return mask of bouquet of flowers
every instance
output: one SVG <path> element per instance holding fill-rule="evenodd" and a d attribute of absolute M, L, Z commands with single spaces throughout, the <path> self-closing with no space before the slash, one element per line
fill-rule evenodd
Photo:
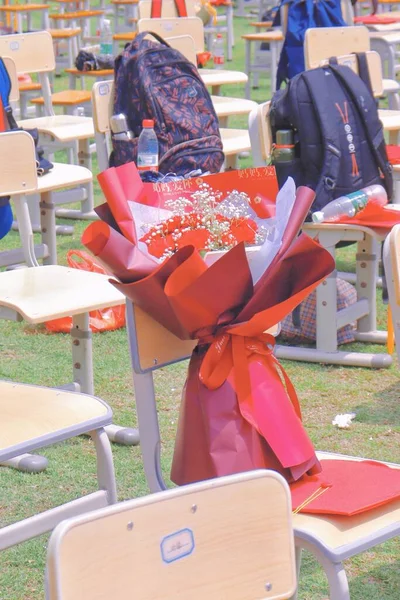
<path fill-rule="evenodd" d="M 256 468 L 272 468 L 279 471 L 290 481 L 299 479 L 303 474 L 317 472 L 320 468 L 313 446 L 302 424 L 299 404 L 292 384 L 273 354 L 274 337 L 266 332 L 299 304 L 334 268 L 334 260 L 318 243 L 299 231 L 314 199 L 314 192 L 306 187 L 296 190 L 291 179 L 278 195 L 274 170 L 265 168 L 223 173 L 187 182 L 178 182 L 163 190 L 156 184 L 142 184 L 132 162 L 119 167 L 108 169 L 98 177 L 108 203 L 96 209 L 102 220 L 90 224 L 83 236 L 83 242 L 116 276 L 111 282 L 147 314 L 180 339 L 198 340 L 190 362 L 187 381 L 184 388 L 171 477 L 174 482 L 181 484 Z M 248 243 L 258 244 L 254 250 L 244 247 Z M 198 250 L 209 252 L 204 258 Z M 160 238 L 167 241 L 159 247 Z M 212 207 L 211 215 L 205 207 Z"/>

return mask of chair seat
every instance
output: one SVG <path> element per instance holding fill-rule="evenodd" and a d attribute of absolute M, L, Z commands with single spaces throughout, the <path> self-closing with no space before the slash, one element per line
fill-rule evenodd
<path fill-rule="evenodd" d="M 63 28 L 59 29 L 47 29 L 48 33 L 49 32 L 53 39 L 69 39 L 75 37 L 77 37 L 81 32 L 81 28 Z"/>
<path fill-rule="evenodd" d="M 76 185 L 87 183 L 91 181 L 93 177 L 91 171 L 84 167 L 77 165 L 73 165 L 62 163 L 53 163 L 53 169 L 44 176 L 38 178 L 38 186 L 37 191 L 40 193 L 60 189 L 66 187 L 70 187 L 72 182 Z"/>
<path fill-rule="evenodd" d="M 248 76 L 243 72 L 232 71 L 228 70 L 210 69 L 200 69 L 199 73 L 205 85 L 210 86 L 222 85 L 231 84 L 237 84 L 246 83 L 248 80 Z"/>
<path fill-rule="evenodd" d="M 125 302 L 125 297 L 109 283 L 109 277 L 102 274 L 87 272 L 57 265 L 50 265 L 33 268 L 17 269 L 0 273 L 0 306 L 9 308 L 19 313 L 28 322 L 34 324 L 42 323 L 48 320 L 85 313 L 97 309 L 120 305 Z"/>
<path fill-rule="evenodd" d="M 396 130 L 400 129 L 400 111 L 384 109 L 379 109 L 378 114 L 379 118 L 382 123 L 384 129 L 388 131 L 392 130 Z"/>
<path fill-rule="evenodd" d="M 249 134 L 247 130 L 224 128 L 219 130 L 220 132 L 223 145 L 223 151 L 226 156 L 235 155 L 242 152 L 250 151 L 251 147 L 250 139 Z"/>
<path fill-rule="evenodd" d="M 23 92 L 36 91 L 41 90 L 41 84 L 39 83 L 31 82 L 29 83 L 19 83 L 18 86 L 19 92 Z"/>
<path fill-rule="evenodd" d="M 216 111 L 217 116 L 227 116 L 243 114 L 249 114 L 257 105 L 257 103 L 251 100 L 213 95 L 211 96 L 214 107 Z"/>
<path fill-rule="evenodd" d="M 72 106 L 79 105 L 83 103 L 91 102 L 91 92 L 83 90 L 65 90 L 52 94 L 51 98 L 53 106 Z M 44 105 L 44 97 L 37 98 L 31 99 L 31 103 L 39 105 Z"/>
<path fill-rule="evenodd" d="M 0 462 L 5 460 L 19 452 L 24 453 L 45 445 L 66 439 L 111 423 L 112 419 L 111 409 L 100 399 L 87 395 L 31 385 L 26 385 L 12 382 L 0 381 L 0 412 L 1 416 L 0 435 Z"/>
<path fill-rule="evenodd" d="M 49 135 L 61 142 L 66 142 L 74 140 L 85 139 L 94 137 L 94 127 L 92 117 L 86 117 L 70 115 L 56 115 L 50 117 L 46 116 L 18 121 L 18 125 L 23 128 L 37 128 L 40 133 Z"/>
<path fill-rule="evenodd" d="M 293 516 L 293 523 L 297 537 L 314 543 L 319 540 L 325 554 L 335 561 L 341 561 L 360 552 L 360 547 L 366 550 L 378 543 L 377 538 L 381 537 L 381 542 L 400 533 L 400 500 L 398 500 L 354 516 L 338 516 L 305 514 L 299 513 Z M 321 461 L 325 459 L 364 460 L 360 458 L 328 453 L 318 453 L 318 457 Z M 400 465 L 388 465 L 398 469 Z"/>
<path fill-rule="evenodd" d="M 399 92 L 400 90 L 400 84 L 396 80 L 390 79 L 383 79 L 383 89 L 385 93 L 395 92 Z"/>

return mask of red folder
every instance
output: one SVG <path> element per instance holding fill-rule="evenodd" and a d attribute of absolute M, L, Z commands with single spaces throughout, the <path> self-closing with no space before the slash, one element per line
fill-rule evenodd
<path fill-rule="evenodd" d="M 304 504 L 299 512 L 315 514 L 326 514 L 352 516 L 380 506 L 400 498 L 400 469 L 390 467 L 382 463 L 368 460 L 359 461 L 351 460 L 326 460 L 321 461 L 322 470 L 319 474 L 310 476 L 304 475 L 302 479 L 290 485 L 291 490 L 293 511 Z"/>

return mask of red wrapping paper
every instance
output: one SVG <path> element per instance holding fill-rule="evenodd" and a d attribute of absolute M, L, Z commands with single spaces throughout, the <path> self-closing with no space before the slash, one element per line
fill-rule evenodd
<path fill-rule="evenodd" d="M 331 255 L 305 234 L 297 235 L 314 198 L 313 191 L 300 188 L 279 252 L 257 283 L 253 284 L 244 246 L 240 244 L 226 253 L 209 267 L 191 245 L 184 247 L 144 276 L 138 249 L 138 266 L 132 258 L 135 242 L 132 233 L 132 219 L 127 210 L 127 200 L 139 200 L 131 196 L 122 200 L 120 184 L 113 195 L 113 182 L 118 175 L 118 168 L 105 171 L 99 180 L 107 199 L 110 215 L 106 212 L 99 243 L 94 223 L 86 230 L 83 241 L 105 264 L 112 263 L 120 281 L 112 281 L 115 286 L 154 319 L 181 339 L 198 339 L 199 343 L 193 354 L 183 395 L 171 476 L 179 484 L 256 468 L 271 467 L 283 473 L 288 480 L 296 480 L 304 474 L 318 472 L 320 467 L 312 445 L 302 424 L 299 405 L 294 388 L 273 354 L 274 338 L 264 332 L 278 322 L 308 295 L 335 268 Z M 113 229 L 111 215 L 125 239 Z M 227 186 L 229 172 L 220 175 Z M 253 185 L 257 177 L 246 178 Z M 109 179 L 108 171 L 114 171 Z"/>
<path fill-rule="evenodd" d="M 393 500 L 400 498 L 400 470 L 375 461 L 333 460 L 325 459 L 321 461 L 322 472 L 317 475 L 303 477 L 301 481 L 291 484 L 292 505 L 294 510 L 303 503 L 306 503 L 299 512 L 314 514 L 331 514 L 347 516 L 352 516 L 383 505 Z M 312 495 L 324 491 L 312 501 Z"/>
<path fill-rule="evenodd" d="M 384 234 L 389 232 L 394 225 L 400 222 L 400 211 L 393 207 L 393 209 L 390 205 L 382 206 L 369 202 L 363 210 L 358 213 L 354 218 L 346 218 L 344 217 L 337 222 L 354 225 L 359 225 L 373 229 L 379 234 Z"/>

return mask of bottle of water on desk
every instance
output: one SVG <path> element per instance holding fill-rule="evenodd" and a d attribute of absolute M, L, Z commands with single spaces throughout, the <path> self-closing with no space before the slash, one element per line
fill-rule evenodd
<path fill-rule="evenodd" d="M 98 58 L 104 63 L 111 62 L 113 59 L 113 41 L 110 20 L 104 19 L 100 32 L 100 46 Z"/>
<path fill-rule="evenodd" d="M 159 149 L 157 137 L 154 130 L 154 121 L 150 119 L 145 119 L 142 124 L 143 128 L 138 140 L 137 157 L 137 167 L 139 171 L 158 171 L 158 159 Z"/>
<path fill-rule="evenodd" d="M 382 206 L 387 204 L 388 200 L 386 191 L 383 186 L 376 184 L 362 189 L 360 191 L 351 193 L 336 199 L 327 204 L 323 209 L 312 214 L 312 219 L 314 223 L 320 223 L 339 220 L 342 217 L 353 217 L 357 214 L 369 203 L 373 203 Z"/>
<path fill-rule="evenodd" d="M 214 39 L 213 48 L 213 55 L 214 67 L 218 69 L 223 69 L 225 61 L 224 58 L 224 40 L 222 34 L 218 33 Z"/>

